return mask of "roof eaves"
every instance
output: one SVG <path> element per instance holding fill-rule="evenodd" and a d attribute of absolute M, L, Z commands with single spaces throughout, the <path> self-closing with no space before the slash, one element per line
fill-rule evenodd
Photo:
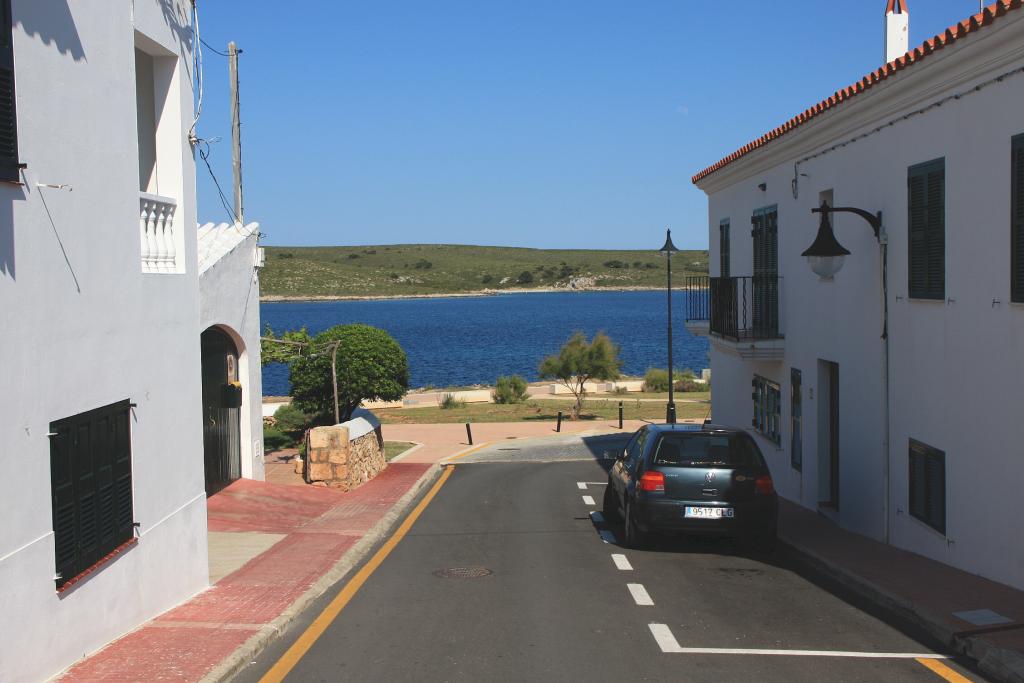
<path fill-rule="evenodd" d="M 935 36 L 902 56 L 866 75 L 856 83 L 842 89 L 798 115 L 693 176 L 691 180 L 695 185 L 708 176 L 753 151 L 778 138 L 823 113 L 880 83 L 892 75 L 920 61 L 934 52 L 980 28 L 989 25 L 1010 11 L 1020 9 L 1024 4 L 1024 0 L 999 0 L 978 13 L 948 28 L 941 34 Z"/>

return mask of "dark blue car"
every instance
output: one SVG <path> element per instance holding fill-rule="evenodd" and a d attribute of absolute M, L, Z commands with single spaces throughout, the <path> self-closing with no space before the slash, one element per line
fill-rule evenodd
<path fill-rule="evenodd" d="M 622 521 L 627 546 L 641 547 L 652 534 L 711 535 L 737 537 L 761 551 L 771 551 L 776 541 L 778 500 L 769 470 L 755 441 L 743 430 L 710 425 L 647 425 L 635 433 L 610 470 L 603 506 L 605 518 L 611 522 Z"/>

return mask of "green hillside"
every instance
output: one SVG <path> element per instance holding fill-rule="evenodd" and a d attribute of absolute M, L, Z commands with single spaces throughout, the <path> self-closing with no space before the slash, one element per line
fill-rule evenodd
<path fill-rule="evenodd" d="M 390 245 L 347 247 L 266 247 L 266 265 L 260 275 L 262 296 L 268 298 L 341 297 L 427 295 L 527 289 L 568 288 L 584 289 L 603 288 L 663 287 L 665 283 L 665 257 L 655 251 L 578 250 L 558 250 L 450 245 Z M 673 280 L 681 285 L 686 275 L 707 275 L 708 260 L 707 251 L 682 251 L 673 258 Z"/>

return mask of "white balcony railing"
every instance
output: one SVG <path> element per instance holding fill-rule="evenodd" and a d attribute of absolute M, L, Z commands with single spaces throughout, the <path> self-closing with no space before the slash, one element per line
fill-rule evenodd
<path fill-rule="evenodd" d="M 177 242 L 174 230 L 174 220 L 177 203 L 174 199 L 140 192 L 140 218 L 141 264 L 143 273 L 171 273 L 177 271 Z"/>

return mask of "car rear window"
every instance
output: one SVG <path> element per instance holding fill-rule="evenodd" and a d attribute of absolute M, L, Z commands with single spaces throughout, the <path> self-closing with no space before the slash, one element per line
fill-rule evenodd
<path fill-rule="evenodd" d="M 675 466 L 679 467 L 700 466 L 763 467 L 763 460 L 750 439 L 740 435 L 690 434 L 664 434 L 654 449 L 653 465 Z"/>

